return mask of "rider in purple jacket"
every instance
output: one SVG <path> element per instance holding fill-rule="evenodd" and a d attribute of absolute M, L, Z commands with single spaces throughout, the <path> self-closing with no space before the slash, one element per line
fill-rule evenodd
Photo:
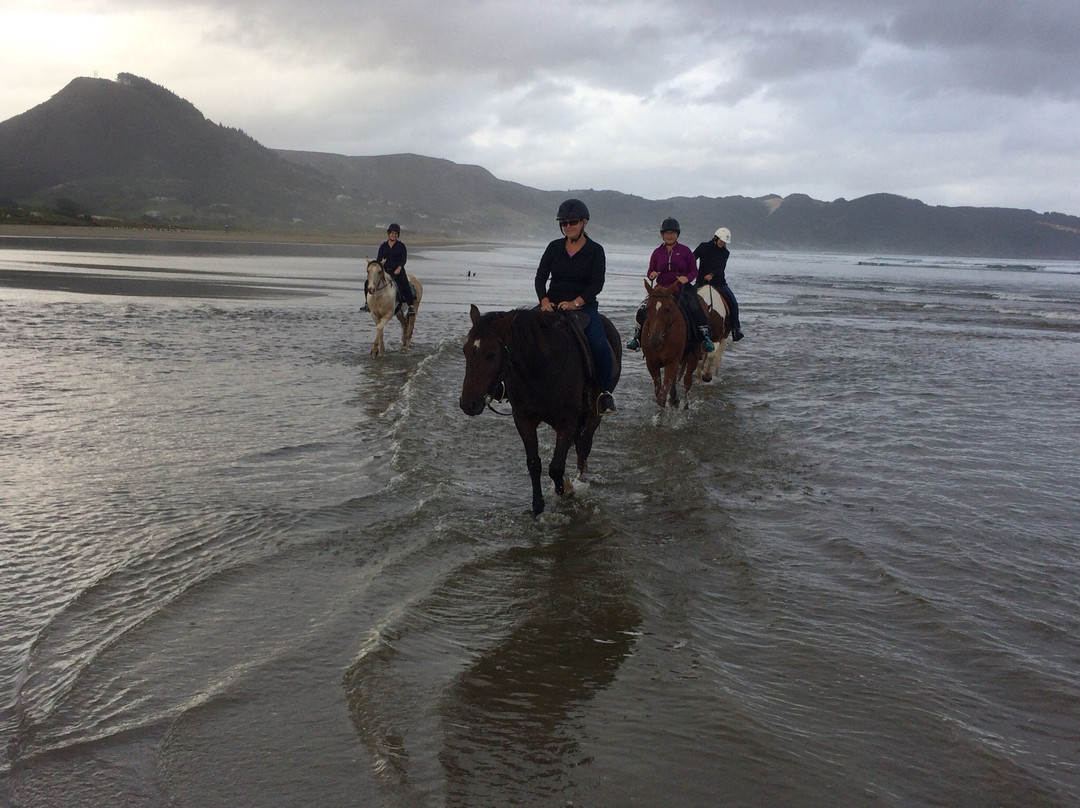
<path fill-rule="evenodd" d="M 692 250 L 677 241 L 681 232 L 678 221 L 673 218 L 666 218 L 661 225 L 662 244 L 651 253 L 647 276 L 657 284 L 665 287 L 681 283 L 677 299 L 684 312 L 688 315 L 699 336 L 705 352 L 711 352 L 716 349 L 710 338 L 710 325 L 708 316 L 699 302 L 693 283 L 697 276 L 697 262 Z M 641 329 L 645 319 L 646 301 L 637 309 L 635 335 L 626 347 L 631 350 L 639 350 Z"/>

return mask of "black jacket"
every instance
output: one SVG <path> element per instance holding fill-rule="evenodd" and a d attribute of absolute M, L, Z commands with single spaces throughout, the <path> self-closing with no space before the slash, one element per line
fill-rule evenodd
<path fill-rule="evenodd" d="M 565 238 L 560 238 L 550 242 L 540 260 L 535 279 L 535 289 L 539 301 L 547 296 L 553 304 L 572 300 L 579 296 L 584 300 L 586 306 L 595 305 L 597 296 L 604 286 L 606 270 L 606 255 L 601 245 L 585 236 L 585 244 L 572 256 L 568 255 L 565 248 Z"/>

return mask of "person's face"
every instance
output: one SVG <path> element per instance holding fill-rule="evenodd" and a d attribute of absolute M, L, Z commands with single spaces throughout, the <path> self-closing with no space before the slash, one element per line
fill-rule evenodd
<path fill-rule="evenodd" d="M 400 234 L 396 231 L 389 231 L 387 235 L 387 240 L 392 244 L 398 240 Z"/>
<path fill-rule="evenodd" d="M 563 233 L 568 239 L 575 240 L 580 237 L 585 227 L 587 219 L 563 219 L 559 221 L 560 227 Z"/>
<path fill-rule="evenodd" d="M 660 232 L 664 244 L 669 247 L 673 245 L 678 241 L 679 233 L 674 230 L 664 230 Z"/>

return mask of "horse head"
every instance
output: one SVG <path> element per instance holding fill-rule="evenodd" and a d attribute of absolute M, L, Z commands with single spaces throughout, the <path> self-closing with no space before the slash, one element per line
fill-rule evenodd
<path fill-rule="evenodd" d="M 474 303 L 469 310 L 473 325 L 466 338 L 463 348 L 466 364 L 466 368 L 459 405 L 466 414 L 473 416 L 481 414 L 488 401 L 502 398 L 503 385 L 502 381 L 503 365 L 507 354 L 505 312 L 492 312 L 482 315 Z"/>
<path fill-rule="evenodd" d="M 367 266 L 367 278 L 368 288 L 372 293 L 382 290 L 392 283 L 392 279 L 386 273 L 384 268 L 385 260 L 369 260 Z"/>

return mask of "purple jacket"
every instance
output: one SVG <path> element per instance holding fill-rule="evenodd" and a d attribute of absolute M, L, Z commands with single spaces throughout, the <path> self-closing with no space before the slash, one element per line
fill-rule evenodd
<path fill-rule="evenodd" d="M 694 255 L 690 248 L 680 243 L 676 243 L 670 255 L 665 245 L 661 245 L 655 249 L 651 255 L 649 265 L 649 273 L 660 272 L 656 282 L 663 286 L 670 286 L 674 284 L 679 276 L 685 276 L 691 284 L 697 277 L 697 263 Z"/>

